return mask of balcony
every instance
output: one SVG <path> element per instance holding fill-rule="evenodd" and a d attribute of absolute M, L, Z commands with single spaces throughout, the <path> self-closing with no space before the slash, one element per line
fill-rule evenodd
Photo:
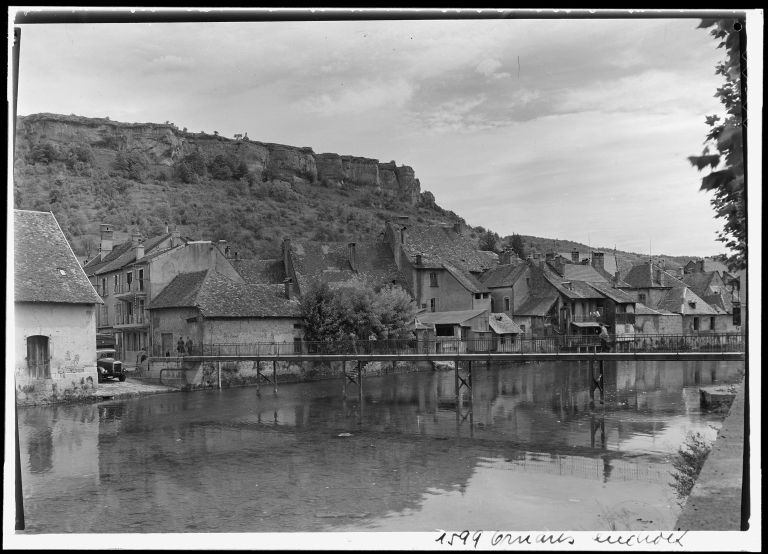
<path fill-rule="evenodd" d="M 128 283 L 120 283 L 117 287 L 113 287 L 114 293 L 117 296 L 130 294 L 145 295 L 148 293 L 149 285 L 149 279 L 141 279 Z"/>
<path fill-rule="evenodd" d="M 606 319 L 601 315 L 592 314 L 588 315 L 581 315 L 575 316 L 570 319 L 571 322 L 577 322 L 581 323 L 584 322 L 588 322 L 603 323 Z"/>
<path fill-rule="evenodd" d="M 142 327 L 148 325 L 148 318 L 141 314 L 123 314 L 116 318 L 114 325 L 115 329 L 116 328 Z"/>

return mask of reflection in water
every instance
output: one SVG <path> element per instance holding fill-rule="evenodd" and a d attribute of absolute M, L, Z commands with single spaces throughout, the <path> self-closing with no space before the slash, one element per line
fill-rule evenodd
<path fill-rule="evenodd" d="M 603 403 L 593 389 L 594 375 L 588 364 L 532 364 L 472 368 L 472 389 L 462 388 L 457 402 L 453 372 L 431 372 L 364 378 L 362 391 L 349 382 L 345 398 L 340 380 L 280 386 L 279 394 L 257 396 L 253 388 L 162 395 L 90 406 L 28 409 L 21 418 L 20 441 L 30 458 L 23 475 L 28 528 L 33 532 L 118 532 L 382 530 L 425 531 L 439 528 L 485 528 L 514 529 L 658 529 L 672 526 L 676 516 L 669 461 L 690 429 L 710 434 L 718 418 L 698 411 L 696 382 L 736 382 L 744 364 L 695 362 L 690 364 L 634 363 L 605 364 Z"/>

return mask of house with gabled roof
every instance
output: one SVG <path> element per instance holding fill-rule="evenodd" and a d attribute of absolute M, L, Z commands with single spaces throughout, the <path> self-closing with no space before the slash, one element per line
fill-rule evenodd
<path fill-rule="evenodd" d="M 291 345 L 303 336 L 300 304 L 285 284 L 260 284 L 246 283 L 238 276 L 226 275 L 212 268 L 178 275 L 149 303 L 152 334 L 153 356 L 176 356 L 176 346 L 179 336 L 185 341 L 191 340 L 193 347 L 191 354 L 201 354 L 204 345 L 270 343 L 286 343 Z"/>
<path fill-rule="evenodd" d="M 182 238 L 176 230 L 144 240 L 139 233 L 133 233 L 131 240 L 112 246 L 113 232 L 111 226 L 102 224 L 100 253 L 83 268 L 105 302 L 97 318 L 98 333 L 113 335 L 115 342 L 115 347 L 123 361 L 128 364 L 138 363 L 141 354 L 150 349 L 150 322 L 147 309 L 150 302 L 179 274 L 214 268 L 235 280 L 242 279 L 225 255 L 226 245 L 223 241 L 195 241 Z"/>
<path fill-rule="evenodd" d="M 432 312 L 482 309 L 490 312 L 491 292 L 479 279 L 482 274 L 496 265 L 494 258 L 479 250 L 474 242 L 466 233 L 462 225 L 458 223 L 452 226 L 428 225 L 414 222 L 405 217 L 386 222 L 384 235 L 393 255 L 395 264 L 407 281 L 408 287 L 420 309 Z"/>
<path fill-rule="evenodd" d="M 530 272 L 528 264 L 521 262 L 514 264 L 502 264 L 488 270 L 481 275 L 480 280 L 491 292 L 491 311 L 496 312 L 502 312 L 510 315 L 514 313 L 530 295 Z"/>
<path fill-rule="evenodd" d="M 53 214 L 49 212 L 14 210 L 13 242 L 14 256 L 14 320 L 15 378 L 17 387 L 33 387 L 39 390 L 50 390 L 55 387 L 61 393 L 73 383 L 78 387 L 97 384 L 96 361 L 96 311 L 102 301 L 83 271 Z"/>

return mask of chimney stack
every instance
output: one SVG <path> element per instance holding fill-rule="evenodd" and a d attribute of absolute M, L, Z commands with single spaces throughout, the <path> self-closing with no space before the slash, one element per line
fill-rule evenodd
<path fill-rule="evenodd" d="M 595 269 L 604 270 L 604 252 L 592 252 L 592 257 L 591 264 Z"/>
<path fill-rule="evenodd" d="M 132 240 L 132 247 L 135 248 L 136 254 L 136 259 L 138 260 L 144 256 L 144 245 L 142 241 L 140 233 L 133 233 L 131 238 Z"/>
<path fill-rule="evenodd" d="M 358 268 L 356 250 L 356 243 L 350 242 L 348 245 L 348 255 L 349 261 L 352 271 L 358 272 Z"/>
<path fill-rule="evenodd" d="M 417 254 L 416 253 L 415 260 L 416 265 L 421 266 L 423 262 L 423 258 L 421 253 Z"/>
<path fill-rule="evenodd" d="M 111 224 L 100 224 L 100 246 L 99 250 L 104 257 L 106 255 L 113 250 L 113 230 Z"/>
<path fill-rule="evenodd" d="M 169 234 L 169 227 L 168 222 L 165 222 L 165 234 Z"/>
<path fill-rule="evenodd" d="M 507 265 L 511 264 L 511 251 L 510 249 L 506 249 L 501 253 L 500 262 L 503 265 Z"/>
<path fill-rule="evenodd" d="M 133 232 L 135 233 L 132 233 L 131 238 L 132 246 L 135 247 L 139 245 L 141 241 L 141 233 L 137 232 Z"/>
<path fill-rule="evenodd" d="M 291 278 L 287 278 L 284 282 L 284 286 L 285 296 L 288 300 L 292 300 L 293 299 L 292 290 L 292 280 Z"/>
<path fill-rule="evenodd" d="M 578 264 L 580 259 L 578 250 L 573 250 L 571 253 L 571 259 L 573 263 Z"/>

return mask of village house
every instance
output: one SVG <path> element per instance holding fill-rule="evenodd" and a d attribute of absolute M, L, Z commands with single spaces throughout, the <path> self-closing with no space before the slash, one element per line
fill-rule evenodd
<path fill-rule="evenodd" d="M 222 241 L 193 241 L 181 238 L 176 231 L 145 240 L 135 232 L 130 240 L 113 247 L 111 225 L 101 225 L 102 238 L 99 256 L 87 264 L 84 268 L 91 281 L 102 296 L 104 303 L 98 315 L 98 333 L 111 334 L 114 338 L 118 355 L 128 364 L 140 361 L 140 356 L 148 350 L 150 345 L 150 322 L 147 311 L 149 303 L 180 273 L 200 271 L 212 268 L 235 279 L 242 279 L 225 256 L 226 244 Z"/>
<path fill-rule="evenodd" d="M 510 318 L 521 328 L 521 335 L 525 337 L 545 337 L 553 335 L 559 327 L 559 296 L 554 290 L 549 294 L 527 296 L 520 306 L 515 308 Z"/>
<path fill-rule="evenodd" d="M 495 265 L 493 258 L 478 250 L 473 241 L 467 236 L 462 224 L 458 223 L 452 226 L 442 226 L 418 224 L 405 217 L 387 222 L 384 234 L 393 255 L 395 264 L 404 277 L 419 309 L 435 312 L 483 310 L 490 314 L 491 306 L 491 292 L 478 278 Z"/>
<path fill-rule="evenodd" d="M 238 275 L 220 273 L 216 268 L 176 275 L 172 280 L 149 304 L 153 349 L 152 356 L 177 356 L 176 346 L 179 338 L 185 341 L 185 354 L 200 354 L 213 345 L 230 344 L 285 343 L 291 347 L 303 337 L 301 309 L 298 300 L 293 296 L 289 284 L 257 284 L 247 283 Z M 193 347 L 190 352 L 186 345 L 187 340 L 191 340 Z"/>
<path fill-rule="evenodd" d="M 716 270 L 704 271 L 704 260 L 699 260 L 694 266 L 690 267 L 691 262 L 685 266 L 681 280 L 697 295 L 719 312 L 716 320 L 715 331 L 724 332 L 736 333 L 741 331 L 743 313 L 740 295 L 740 279 L 726 272 L 722 273 Z"/>
<path fill-rule="evenodd" d="M 97 383 L 96 354 L 96 310 L 102 301 L 84 273 L 53 214 L 49 212 L 14 210 L 14 281 L 15 375 L 16 386 L 28 390 L 57 390 L 60 394 L 73 387 L 93 386 Z"/>
<path fill-rule="evenodd" d="M 480 277 L 481 282 L 491 293 L 491 312 L 502 312 L 510 315 L 514 313 L 530 295 L 530 271 L 527 263 L 520 261 L 516 264 L 510 263 L 510 256 L 508 252 L 503 252 L 501 264 L 486 271 Z"/>
<path fill-rule="evenodd" d="M 376 289 L 384 285 L 394 284 L 402 286 L 409 291 L 408 283 L 396 265 L 391 251 L 385 242 L 329 242 L 285 239 L 283 243 L 283 263 L 285 274 L 291 285 L 293 292 L 299 297 L 307 293 L 313 285 L 324 283 L 332 288 L 340 286 L 359 284 Z"/>
<path fill-rule="evenodd" d="M 492 334 L 490 329 L 488 312 L 484 309 L 473 309 L 442 312 L 424 312 L 417 315 L 415 325 L 417 340 L 426 343 L 429 351 L 439 353 L 461 353 L 469 351 L 491 351 L 493 343 Z"/>

